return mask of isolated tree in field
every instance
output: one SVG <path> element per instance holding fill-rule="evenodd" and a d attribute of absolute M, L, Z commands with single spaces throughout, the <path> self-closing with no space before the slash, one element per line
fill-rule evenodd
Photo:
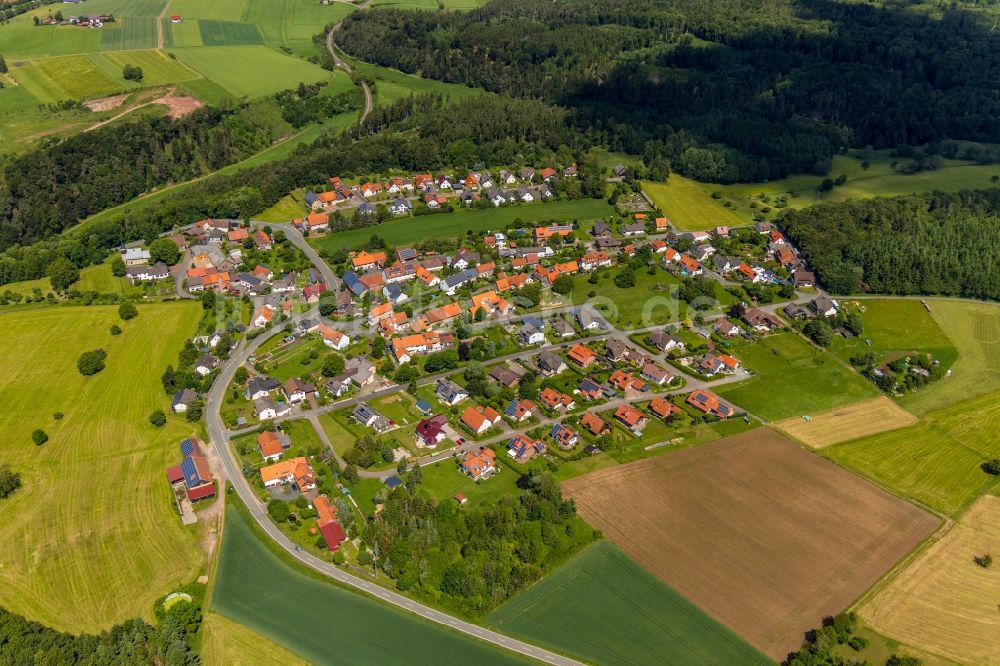
<path fill-rule="evenodd" d="M 992 564 L 992 557 L 990 553 L 986 553 L 982 555 L 974 557 L 974 560 L 976 564 L 983 568 L 990 568 Z"/>
<path fill-rule="evenodd" d="M 614 281 L 617 287 L 624 289 L 635 287 L 635 273 L 629 268 L 622 268 L 615 276 Z"/>
<path fill-rule="evenodd" d="M 167 420 L 165 414 L 162 410 L 155 410 L 150 414 L 149 419 L 151 424 L 157 427 L 161 427 L 165 425 Z"/>
<path fill-rule="evenodd" d="M 115 336 L 120 335 L 122 331 L 120 327 L 116 324 L 115 324 L 110 327 L 110 335 Z"/>
<path fill-rule="evenodd" d="M 142 81 L 144 76 L 141 68 L 133 65 L 126 64 L 123 68 L 122 74 L 124 79 L 126 80 L 138 82 Z"/>
<path fill-rule="evenodd" d="M 36 446 L 40 446 L 47 442 L 49 438 L 46 432 L 41 429 L 35 429 L 32 434 L 32 440 Z"/>
<path fill-rule="evenodd" d="M 122 320 L 130 320 L 139 315 L 138 311 L 135 305 L 130 303 L 125 303 L 120 305 L 118 311 Z"/>
<path fill-rule="evenodd" d="M 85 376 L 90 376 L 95 374 L 104 369 L 105 365 L 106 352 L 102 349 L 85 352 L 79 358 L 77 364 L 79 372 Z"/>
<path fill-rule="evenodd" d="M 12 471 L 8 465 L 0 465 L 0 499 L 4 499 L 9 496 L 21 486 L 21 481 L 20 474 Z"/>
<path fill-rule="evenodd" d="M 158 238 L 149 245 L 150 259 L 153 262 L 162 262 L 170 266 L 174 265 L 181 259 L 181 252 L 175 243 L 168 238 Z"/>
<path fill-rule="evenodd" d="M 50 264 L 47 271 L 53 289 L 60 292 L 65 291 L 75 282 L 79 279 L 79 270 L 70 260 L 63 257 L 59 257 Z"/>
<path fill-rule="evenodd" d="M 985 462 L 981 466 L 982 470 L 988 474 L 995 476 L 1000 475 L 1000 459 L 995 458 Z"/>

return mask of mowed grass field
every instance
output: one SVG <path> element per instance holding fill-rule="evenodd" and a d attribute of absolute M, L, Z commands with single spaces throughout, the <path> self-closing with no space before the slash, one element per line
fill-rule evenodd
<path fill-rule="evenodd" d="M 200 633 L 202 638 L 199 653 L 202 663 L 206 666 L 256 666 L 264 664 L 282 664 L 286 666 L 307 666 L 309 662 L 241 625 L 217 613 L 209 612 L 205 614 Z"/>
<path fill-rule="evenodd" d="M 604 200 L 586 199 L 572 200 L 490 209 L 459 210 L 453 213 L 444 213 L 424 216 L 399 218 L 370 227 L 343 232 L 332 233 L 309 239 L 318 248 L 334 251 L 342 247 L 355 247 L 367 242 L 373 233 L 393 244 L 412 243 L 431 238 L 446 238 L 464 235 L 468 229 L 475 233 L 490 230 L 501 230 L 518 218 L 527 223 L 532 223 L 547 220 L 587 220 L 603 218 L 613 213 L 613 209 Z"/>
<path fill-rule="evenodd" d="M 164 428 L 155 428 L 147 421 L 152 410 L 169 408 L 159 380 L 165 365 L 174 363 L 184 340 L 194 333 L 201 310 L 195 303 L 139 305 L 139 318 L 122 323 L 114 306 L 29 308 L 0 315 L 0 339 L 10 352 L 0 359 L 0 398 L 6 408 L 0 413 L 0 460 L 22 474 L 23 487 L 3 502 L 4 519 L 0 525 L 0 602 L 6 608 L 62 630 L 95 632 L 133 616 L 151 617 L 154 598 L 195 577 L 205 559 L 196 542 L 197 532 L 181 527 L 164 474 L 165 467 L 177 461 L 179 440 L 197 433 L 197 426 L 172 416 Z M 97 348 L 107 350 L 106 369 L 86 379 L 76 369 L 79 354 Z M 45 430 L 51 439 L 39 448 L 30 437 L 36 427 Z M 124 332 L 111 337 L 108 328 L 117 323 Z"/>
<path fill-rule="evenodd" d="M 1000 304 L 971 301 L 940 299 L 926 299 L 930 309 L 930 314 L 950 341 L 957 353 L 957 358 L 951 368 L 952 374 L 912 395 L 905 396 L 901 402 L 904 407 L 918 415 L 955 404 L 1000 389 Z"/>
<path fill-rule="evenodd" d="M 917 299 L 885 298 L 842 299 L 844 305 L 858 314 L 863 324 L 863 330 L 860 336 L 848 339 L 835 335 L 830 350 L 845 361 L 854 356 L 860 356 L 869 351 L 881 354 L 930 354 L 948 368 L 953 363 L 957 354 L 953 344 L 931 313 L 933 305 L 926 307 Z"/>
<path fill-rule="evenodd" d="M 794 417 L 777 422 L 774 426 L 786 434 L 814 448 L 822 448 L 839 443 L 912 425 L 918 421 L 917 417 L 906 411 L 887 396 L 882 396 L 869 400 L 863 401 L 811 415 L 809 422 L 801 417 Z"/>
<path fill-rule="evenodd" d="M 212 610 L 240 624 L 314 663 L 326 663 L 347 660 L 354 664 L 418 663 L 452 664 L 500 664 L 523 663 L 516 655 L 478 642 L 438 625 L 427 622 L 356 593 L 292 569 L 261 542 L 242 511 L 231 507 L 226 510 L 225 524 L 211 605 Z"/>
<path fill-rule="evenodd" d="M 740 214 L 711 197 L 711 191 L 705 185 L 676 174 L 671 174 L 667 182 L 642 181 L 642 188 L 676 228 L 680 230 L 698 230 L 711 229 L 717 226 L 743 226 L 752 224 L 753 220 L 749 214 Z"/>
<path fill-rule="evenodd" d="M 103 51 L 157 48 L 157 21 L 155 17 L 142 17 L 128 16 L 113 24 L 108 25 L 101 29 L 101 47 Z"/>
<path fill-rule="evenodd" d="M 473 95 L 483 94 L 482 90 L 457 84 L 452 84 L 411 75 L 392 69 L 349 59 L 351 66 L 360 72 L 373 78 L 375 82 L 375 102 L 381 105 L 387 105 L 406 97 L 428 93 L 436 93 L 441 95 L 447 100 L 454 100 Z"/>
<path fill-rule="evenodd" d="M 487 622 L 495 628 L 531 643 L 564 653 L 589 663 L 630 665 L 647 663 L 688 664 L 768 664 L 773 662 L 637 564 L 612 543 L 601 541 L 593 545 L 535 585 L 509 601 L 488 617 Z"/>
<path fill-rule="evenodd" d="M 780 333 L 763 337 L 756 343 L 738 342 L 727 352 L 736 356 L 755 376 L 740 382 L 719 387 L 716 393 L 757 416 L 769 420 L 777 420 L 795 416 L 809 415 L 866 399 L 877 397 L 880 393 L 877 388 L 827 352 L 811 345 L 794 333 Z"/>
<path fill-rule="evenodd" d="M 997 485 L 996 477 L 989 476 L 980 469 L 981 462 L 1000 456 L 1000 441 L 995 434 L 1000 427 L 1000 393 L 992 393 L 942 410 L 925 414 L 917 425 L 829 447 L 823 451 L 825 455 L 874 479 L 899 493 L 949 515 L 955 516 L 972 503 L 975 498 Z"/>
<path fill-rule="evenodd" d="M 995 566 L 985 569 L 975 564 L 972 559 L 987 553 L 1000 553 L 1000 497 L 986 496 L 975 503 L 941 540 L 931 546 L 872 598 L 860 608 L 859 615 L 875 629 L 918 648 L 959 662 L 986 666 L 1000 664 L 1000 614 L 996 605 L 1000 596 L 1000 571 Z"/>
<path fill-rule="evenodd" d="M 759 429 L 704 445 L 595 472 L 563 483 L 563 492 L 576 503 L 582 517 L 603 533 L 638 563 L 777 661 L 800 646 L 804 632 L 819 625 L 824 617 L 842 611 L 941 524 L 938 519 L 861 478 L 805 450 L 768 428 Z"/>
<path fill-rule="evenodd" d="M 183 63 L 199 72 L 222 88 L 230 95 L 237 98 L 245 96 L 254 99 L 288 88 L 296 87 L 299 82 L 312 83 L 326 79 L 331 75 L 318 66 L 303 60 L 288 56 L 266 46 L 254 45 L 181 48 L 170 49 Z M 219 99 L 205 99 L 209 102 L 217 102 Z"/>

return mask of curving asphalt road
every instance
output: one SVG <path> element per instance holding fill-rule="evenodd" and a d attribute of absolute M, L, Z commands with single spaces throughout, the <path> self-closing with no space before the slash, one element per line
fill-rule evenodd
<path fill-rule="evenodd" d="M 550 664 L 569 666 L 581 664 L 574 660 L 459 619 L 414 601 L 404 596 L 348 573 L 296 547 L 271 521 L 264 506 L 242 474 L 242 469 L 228 444 L 227 434 L 219 412 L 227 389 L 237 369 L 266 341 L 276 335 L 283 334 L 283 327 L 275 327 L 246 344 L 242 344 L 223 366 L 206 398 L 206 421 L 208 436 L 222 463 L 227 477 L 255 520 L 270 537 L 298 561 L 331 578 L 423 618 L 451 628 L 472 637 Z M 289 319 L 293 324 L 303 318 L 319 316 L 315 307 L 308 312 Z M 322 261 L 318 266 L 326 266 Z"/>

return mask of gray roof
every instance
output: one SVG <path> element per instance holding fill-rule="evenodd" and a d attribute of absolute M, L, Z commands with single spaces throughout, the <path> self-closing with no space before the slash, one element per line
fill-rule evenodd
<path fill-rule="evenodd" d="M 540 354 L 537 361 L 538 367 L 550 372 L 554 372 L 566 364 L 563 359 L 551 352 L 545 351 Z"/>
<path fill-rule="evenodd" d="M 468 396 L 468 391 L 449 379 L 439 379 L 436 384 L 435 393 L 443 400 L 450 403 L 454 401 L 457 396 L 462 395 Z"/>
<path fill-rule="evenodd" d="M 252 377 L 248 382 L 248 389 L 251 395 L 261 391 L 272 391 L 278 389 L 281 385 L 278 380 L 270 377 Z"/>
<path fill-rule="evenodd" d="M 442 281 L 442 285 L 447 289 L 453 289 L 458 287 L 465 283 L 475 279 L 478 275 L 476 269 L 471 268 L 462 271 L 446 278 Z"/>

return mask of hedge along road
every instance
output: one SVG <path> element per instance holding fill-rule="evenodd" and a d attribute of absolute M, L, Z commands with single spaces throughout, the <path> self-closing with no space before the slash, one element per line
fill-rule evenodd
<path fill-rule="evenodd" d="M 227 442 L 225 429 L 219 411 L 227 389 L 239 367 L 268 339 L 283 332 L 283 327 L 274 327 L 244 346 L 224 364 L 206 399 L 206 422 L 209 438 L 221 460 L 227 476 L 240 498 L 248 508 L 253 518 L 270 537 L 294 558 L 313 569 L 333 579 L 416 615 L 481 640 L 550 664 L 565 666 L 581 664 L 574 660 L 459 619 L 414 601 L 404 596 L 343 571 L 296 547 L 271 521 L 264 507 L 245 478 Z M 289 320 L 293 324 L 305 318 L 318 316 L 318 307 Z"/>

